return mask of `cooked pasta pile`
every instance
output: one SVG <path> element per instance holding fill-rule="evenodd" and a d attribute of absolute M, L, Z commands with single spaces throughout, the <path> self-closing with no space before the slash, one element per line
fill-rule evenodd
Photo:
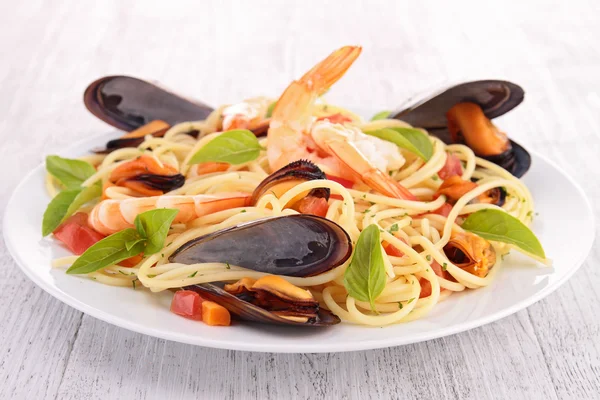
<path fill-rule="evenodd" d="M 443 251 L 453 232 L 463 231 L 457 221 L 478 210 L 499 207 L 492 204 L 470 202 L 492 188 L 505 188 L 506 200 L 501 208 L 524 223 L 530 224 L 534 204 L 528 189 L 522 182 L 497 165 L 476 156 L 470 148 L 459 144 L 447 145 L 433 136 L 427 136 L 433 146 L 433 155 L 427 161 L 404 149 L 400 151 L 406 162 L 398 169 L 388 174 L 420 200 L 412 201 L 384 196 L 359 183 L 350 190 L 334 180 L 317 180 L 307 181 L 291 188 L 280 197 L 267 193 L 253 206 L 228 209 L 200 217 L 186 224 L 173 224 L 162 251 L 144 258 L 132 268 L 114 265 L 89 274 L 91 278 L 108 285 L 143 287 L 155 292 L 208 282 L 235 281 L 245 277 L 258 278 L 266 274 L 223 263 L 181 264 L 168 262 L 168 258 L 177 249 L 190 240 L 221 229 L 261 218 L 295 214 L 299 212 L 286 207 L 296 196 L 315 188 L 329 188 L 331 192 L 326 217 L 343 227 L 355 245 L 362 230 L 373 223 L 379 227 L 382 241 L 397 249 L 402 255 L 393 256 L 383 252 L 387 282 L 372 311 L 370 304 L 350 297 L 343 283 L 344 273 L 351 260 L 327 272 L 311 277 L 282 277 L 293 284 L 308 289 L 322 306 L 346 321 L 358 324 L 379 326 L 418 319 L 424 316 L 439 302 L 453 293 L 489 285 L 501 267 L 501 257 L 512 248 L 507 244 L 492 242 L 498 260 L 486 276 L 480 277 L 454 265 Z M 272 172 L 265 150 L 253 161 L 237 165 L 229 165 L 228 170 L 198 175 L 194 165 L 187 164 L 191 157 L 208 142 L 219 135 L 223 106 L 213 112 L 206 120 L 178 124 L 169 129 L 163 137 L 147 136 L 142 144 L 135 148 L 122 148 L 105 155 L 94 155 L 81 157 L 97 167 L 97 172 L 84 182 L 82 186 L 89 186 L 99 181 L 105 182 L 116 167 L 142 155 L 150 155 L 161 164 L 168 164 L 186 177 L 185 184 L 163 196 L 241 192 L 250 193 Z M 463 170 L 461 178 L 468 181 L 477 179 L 477 187 L 458 199 L 447 216 L 431 213 L 444 205 L 446 196 L 434 197 L 442 182 L 438 174 L 451 154 L 459 159 Z M 365 131 L 390 127 L 409 127 L 403 121 L 391 119 L 364 122 L 361 117 L 341 108 L 322 103 L 313 106 L 312 115 L 317 118 L 339 113 L 351 120 L 348 124 Z M 126 199 L 136 195 L 130 188 L 112 185 L 103 191 L 107 199 Z M 51 196 L 55 196 L 61 186 L 48 174 L 46 185 Z M 444 268 L 451 278 L 438 277 L 431 267 L 433 261 Z M 77 257 L 73 256 L 55 260 L 54 266 L 70 266 Z M 269 145 L 267 137 L 261 137 L 258 142 L 266 150 Z M 88 204 L 79 211 L 89 212 L 95 204 Z M 189 134 L 192 130 L 200 132 L 197 139 Z M 421 296 L 425 284 L 430 295 Z"/>

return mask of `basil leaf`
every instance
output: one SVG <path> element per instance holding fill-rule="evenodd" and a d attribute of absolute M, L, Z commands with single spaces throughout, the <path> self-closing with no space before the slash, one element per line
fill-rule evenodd
<path fill-rule="evenodd" d="M 96 184 L 89 187 L 67 189 L 62 191 L 50 201 L 43 215 L 42 231 L 42 235 L 46 236 L 53 232 L 56 228 L 70 216 L 76 212 L 81 206 L 100 196 L 102 191 L 101 184 Z"/>
<path fill-rule="evenodd" d="M 366 131 L 363 133 L 394 143 L 398 146 L 407 150 L 415 154 L 427 162 L 430 159 L 433 153 L 433 146 L 427 135 L 420 131 L 412 128 L 393 127 L 376 130 Z"/>
<path fill-rule="evenodd" d="M 370 302 L 372 309 L 374 310 L 374 301 L 381 293 L 385 287 L 386 281 L 385 270 L 380 240 L 380 233 L 377 225 L 371 224 L 361 232 L 356 245 L 353 257 L 344 275 L 344 285 L 351 296 L 358 300 Z"/>
<path fill-rule="evenodd" d="M 131 250 L 134 246 L 141 242 L 145 244 L 147 239 L 141 238 L 133 240 L 132 240 L 125 242 L 125 247 L 127 251 Z"/>
<path fill-rule="evenodd" d="M 270 118 L 272 115 L 274 109 L 276 105 L 276 102 L 272 102 L 269 106 L 266 113 L 265 118 Z"/>
<path fill-rule="evenodd" d="M 206 162 L 222 162 L 236 165 L 251 161 L 258 157 L 262 148 L 259 143 L 257 138 L 251 131 L 245 130 L 232 130 L 223 133 L 212 140 L 202 147 L 190 160 L 188 164 L 194 164 Z"/>
<path fill-rule="evenodd" d="M 391 112 L 389 111 L 381 111 L 373 116 L 371 119 L 371 121 L 381 120 L 384 119 L 388 118 Z"/>
<path fill-rule="evenodd" d="M 546 257 L 541 244 L 533 232 L 518 219 L 503 211 L 492 209 L 483 209 L 469 215 L 462 225 L 462 228 L 488 240 L 512 244 L 526 252 L 542 258 Z"/>
<path fill-rule="evenodd" d="M 128 228 L 107 237 L 99 241 L 87 249 L 74 263 L 67 271 L 68 274 L 87 274 L 117 263 L 133 256 L 140 254 L 144 249 L 144 241 L 139 241 L 140 238 L 138 232 L 132 228 Z M 137 242 L 127 249 L 126 242 Z"/>
<path fill-rule="evenodd" d="M 139 233 L 146 241 L 145 256 L 159 252 L 163 248 L 164 242 L 168 234 L 170 226 L 179 210 L 175 209 L 168 209 L 160 209 L 150 210 L 140 214 L 136 217 L 134 223 Z"/>
<path fill-rule="evenodd" d="M 46 157 L 46 170 L 68 188 L 78 187 L 79 186 L 96 172 L 95 168 L 87 162 L 79 160 L 63 158 L 58 156 L 53 155 Z"/>

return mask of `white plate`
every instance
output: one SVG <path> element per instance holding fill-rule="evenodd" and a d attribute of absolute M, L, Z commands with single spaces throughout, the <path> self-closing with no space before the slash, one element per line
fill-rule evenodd
<path fill-rule="evenodd" d="M 53 270 L 50 266 L 51 259 L 68 254 L 66 250 L 49 238 L 41 239 L 41 226 L 42 216 L 49 199 L 44 186 L 45 166 L 41 165 L 27 175 L 15 190 L 8 204 L 4 219 L 4 237 L 9 251 L 27 276 L 48 293 L 74 308 L 107 322 L 130 330 L 170 340 L 209 347 L 239 350 L 294 353 L 309 352 L 336 352 L 380 348 L 418 342 L 449 335 L 486 324 L 519 311 L 553 292 L 577 270 L 586 258 L 594 239 L 594 223 L 591 207 L 580 188 L 559 167 L 532 151 L 533 165 L 524 179 L 531 191 L 536 202 L 536 213 L 533 228 L 555 265 L 551 268 L 540 267 L 513 251 L 506 260 L 495 281 L 487 288 L 455 294 L 435 307 L 430 315 L 421 320 L 382 328 L 374 328 L 342 324 L 325 329 L 303 329 L 240 323 L 226 328 L 212 327 L 176 316 L 169 311 L 171 293 L 152 294 L 147 291 L 107 286 L 88 279 L 66 275 L 63 270 Z M 115 137 L 112 133 L 85 141 L 63 152 L 62 156 L 77 157 Z"/>

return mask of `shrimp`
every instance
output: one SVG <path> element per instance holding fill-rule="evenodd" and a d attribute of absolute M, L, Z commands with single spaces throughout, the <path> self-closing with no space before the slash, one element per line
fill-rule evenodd
<path fill-rule="evenodd" d="M 252 194 L 237 192 L 214 195 L 189 195 L 157 196 L 140 198 L 114 199 L 103 200 L 94 207 L 90 213 L 88 219 L 89 225 L 97 231 L 105 235 L 109 235 L 127 228 L 133 227 L 135 218 L 138 214 L 152 209 L 163 208 L 172 208 L 180 210 L 175 218 L 174 223 L 186 223 L 205 215 L 224 210 L 248 205 Z"/>
<path fill-rule="evenodd" d="M 271 169 L 275 170 L 292 161 L 303 159 L 307 159 L 315 163 L 327 174 L 356 182 L 362 181 L 368 186 L 376 191 L 391 197 L 416 201 L 416 197 L 385 172 L 400 168 L 405 161 L 397 147 L 378 138 L 366 135 L 357 128 L 327 120 L 315 121 L 311 114 L 315 100 L 340 79 L 360 54 L 361 47 L 347 46 L 335 51 L 305 74 L 300 80 L 292 82 L 278 100 L 274 108 L 267 137 L 268 142 L 267 155 Z"/>
<path fill-rule="evenodd" d="M 255 97 L 229 106 L 222 110 L 223 120 L 223 131 L 235 129 L 246 129 L 254 131 L 260 128 L 265 124 L 265 116 L 272 101 L 265 97 Z"/>

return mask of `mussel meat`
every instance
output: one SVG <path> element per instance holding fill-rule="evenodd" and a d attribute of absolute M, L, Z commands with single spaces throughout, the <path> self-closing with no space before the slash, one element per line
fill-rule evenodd
<path fill-rule="evenodd" d="M 270 275 L 255 281 L 249 278 L 245 278 L 234 284 L 217 285 L 208 283 L 188 286 L 184 289 L 195 291 L 208 300 L 216 302 L 226 308 L 233 314 L 241 319 L 263 323 L 286 325 L 314 327 L 334 325 L 340 322 L 340 318 L 326 310 L 320 308 L 318 303 L 308 291 L 299 288 L 276 276 Z"/>
<path fill-rule="evenodd" d="M 476 183 L 471 181 L 467 181 L 458 176 L 451 176 L 445 180 L 435 193 L 438 195 L 446 195 L 447 201 L 453 204 L 464 195 L 477 187 Z M 493 188 L 483 193 L 470 201 L 471 204 L 476 203 L 494 204 L 500 207 L 505 204 L 506 194 L 506 190 L 503 188 L 496 187 L 498 188 Z"/>
<path fill-rule="evenodd" d="M 169 257 L 170 262 L 189 264 L 215 262 L 227 263 L 256 271 L 277 275 L 303 277 L 312 276 L 325 272 L 342 264 L 350 257 L 352 247 L 350 238 L 343 228 L 334 222 L 316 215 L 297 215 L 269 218 L 248 222 L 196 238 L 184 244 Z"/>
<path fill-rule="evenodd" d="M 278 198 L 291 188 L 304 181 L 327 179 L 325 173 L 313 163 L 307 160 L 300 160 L 291 163 L 271 174 L 260 183 L 253 192 L 250 200 L 250 204 L 255 204 L 261 196 L 267 193 L 272 193 Z M 289 202 L 289 207 L 297 210 L 301 213 L 305 204 L 320 201 L 326 205 L 330 195 L 330 190 L 327 188 L 315 188 L 309 192 L 300 194 Z"/>
<path fill-rule="evenodd" d="M 517 177 L 524 176 L 531 164 L 531 156 L 521 145 L 509 139 L 492 124 L 490 120 L 504 114 L 519 105 L 524 100 L 524 92 L 521 87 L 511 82 L 496 80 L 484 80 L 464 83 L 446 88 L 417 100 L 411 100 L 397 111 L 390 114 L 392 118 L 400 119 L 412 125 L 426 129 L 431 134 L 438 137 L 447 143 L 464 143 L 471 147 L 477 155 L 501 166 Z"/>
<path fill-rule="evenodd" d="M 443 248 L 445 254 L 452 263 L 458 267 L 470 273 L 479 277 L 485 277 L 496 262 L 496 252 L 488 241 L 472 233 L 466 231 L 459 233 L 453 232 L 449 241 Z"/>

